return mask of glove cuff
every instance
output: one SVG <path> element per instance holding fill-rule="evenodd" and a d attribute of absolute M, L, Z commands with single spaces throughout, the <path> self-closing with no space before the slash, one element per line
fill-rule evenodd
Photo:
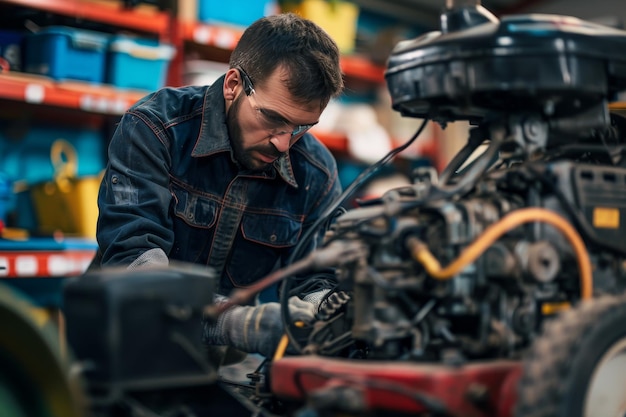
<path fill-rule="evenodd" d="M 127 269 L 132 270 L 147 267 L 160 267 L 169 265 L 169 260 L 165 252 L 160 248 L 153 248 L 143 253 L 137 258 L 129 265 L 128 264 Z"/>

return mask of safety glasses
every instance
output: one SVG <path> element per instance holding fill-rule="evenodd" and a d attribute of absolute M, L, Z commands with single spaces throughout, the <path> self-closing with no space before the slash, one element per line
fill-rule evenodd
<path fill-rule="evenodd" d="M 274 111 L 266 108 L 260 105 L 252 81 L 248 75 L 241 67 L 236 67 L 241 74 L 244 91 L 255 111 L 259 123 L 273 136 L 280 136 L 289 134 L 291 139 L 304 133 L 317 124 L 317 123 L 301 125 L 294 125 L 288 122 L 286 118 Z"/>

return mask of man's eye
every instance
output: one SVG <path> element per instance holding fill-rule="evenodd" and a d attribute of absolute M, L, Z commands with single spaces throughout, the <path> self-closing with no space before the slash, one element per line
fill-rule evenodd
<path fill-rule="evenodd" d="M 260 113 L 262 117 L 263 122 L 267 125 L 276 128 L 281 128 L 287 125 L 286 124 L 286 123 L 280 119 L 274 118 L 266 114 L 261 111 Z"/>

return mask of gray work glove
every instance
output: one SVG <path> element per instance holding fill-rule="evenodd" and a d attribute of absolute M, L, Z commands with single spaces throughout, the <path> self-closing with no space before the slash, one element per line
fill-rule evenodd
<path fill-rule="evenodd" d="M 169 260 L 165 252 L 160 248 L 154 248 L 147 251 L 142 254 L 129 265 L 128 264 L 127 269 L 132 270 L 143 268 L 152 267 L 160 267 L 169 265 Z"/>
<path fill-rule="evenodd" d="M 266 357 L 272 356 L 281 338 L 285 332 L 282 320 L 280 304 L 276 302 L 270 302 L 255 306 L 234 306 L 228 309 L 219 316 L 216 323 L 205 319 L 203 323 L 203 342 L 207 345 L 228 345 L 245 352 L 252 353 L 258 353 Z M 293 295 L 289 300 L 290 319 L 294 322 L 301 321 L 309 324 L 314 321 L 319 302 L 315 303 L 316 297 L 307 297 L 307 302 Z M 321 301 L 323 294 L 317 299 Z"/>
<path fill-rule="evenodd" d="M 316 320 L 326 320 L 333 316 L 338 311 L 344 307 L 351 297 L 346 291 L 339 291 L 333 292 L 329 295 L 330 289 L 324 289 L 307 295 L 303 297 L 303 300 L 314 304 L 315 308 Z"/>

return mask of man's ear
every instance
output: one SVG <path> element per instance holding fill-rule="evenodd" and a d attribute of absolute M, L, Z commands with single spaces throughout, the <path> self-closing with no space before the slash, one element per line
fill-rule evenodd
<path fill-rule="evenodd" d="M 230 68 L 226 73 L 224 82 L 223 87 L 223 91 L 224 99 L 228 101 L 232 101 L 237 95 L 237 89 L 241 84 L 241 79 L 240 74 L 238 70 L 234 68 Z"/>

